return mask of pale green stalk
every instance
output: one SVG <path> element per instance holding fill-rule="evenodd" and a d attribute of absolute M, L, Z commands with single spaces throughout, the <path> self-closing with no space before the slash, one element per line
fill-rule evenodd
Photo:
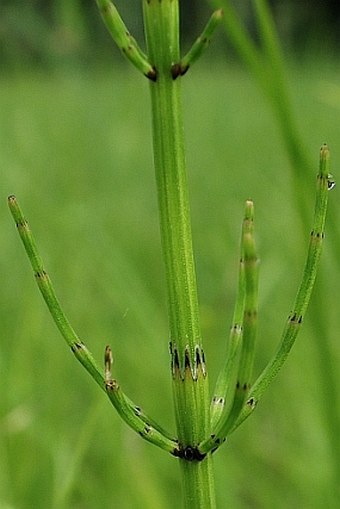
<path fill-rule="evenodd" d="M 327 145 L 322 145 L 320 152 L 320 159 L 319 172 L 317 176 L 317 181 L 315 205 L 314 220 L 310 238 L 307 256 L 302 278 L 292 310 L 289 315 L 283 331 L 280 343 L 273 357 L 251 388 L 248 396 L 248 400 L 235 424 L 232 429 L 236 429 L 254 410 L 260 398 L 270 383 L 280 370 L 288 355 L 295 341 L 302 324 L 310 299 L 315 282 L 317 270 L 321 254 L 324 235 L 324 231 L 328 199 L 328 193 L 335 185 L 330 171 L 330 160 L 329 151 Z"/>
<path fill-rule="evenodd" d="M 176 439 L 151 419 L 125 395 L 112 375 L 112 355 L 110 347 L 106 346 L 103 376 L 90 353 L 74 331 L 62 310 L 38 252 L 31 232 L 14 196 L 9 196 L 9 206 L 16 223 L 35 275 L 37 283 L 56 325 L 76 357 L 104 391 L 124 421 L 145 439 L 178 458 L 183 476 L 183 491 L 186 508 L 211 509 L 216 508 L 212 467 L 212 454 L 253 410 L 263 392 L 282 366 L 295 340 L 309 301 L 321 252 L 328 192 L 334 185 L 329 170 L 329 154 L 327 146 L 321 148 L 314 222 L 305 269 L 293 310 L 289 316 L 276 354 L 252 387 L 251 380 L 255 348 L 257 313 L 258 260 L 255 249 L 253 226 L 253 202 L 247 200 L 242 232 L 239 284 L 226 362 L 218 379 L 211 406 L 209 402 L 208 380 L 202 343 L 192 241 L 184 145 L 180 79 L 205 49 L 222 14 L 221 10 L 214 13 L 200 36 L 184 58 L 180 59 L 179 36 L 179 11 L 178 0 L 142 0 L 147 50 L 147 56 L 139 47 L 134 38 L 130 35 L 115 6 L 107 0 L 96 0 L 111 35 L 122 51 L 137 69 L 150 79 L 154 156 L 159 208 L 162 245 L 165 264 L 169 318 L 171 369 L 177 430 Z M 263 0 L 257 0 L 259 22 L 263 24 L 263 41 L 270 56 L 275 46 L 268 25 Z M 249 63 L 260 78 L 258 51 L 240 31 L 237 39 L 245 54 L 251 55 Z M 231 16 L 234 35 L 237 35 L 237 17 Z"/>
<path fill-rule="evenodd" d="M 208 22 L 200 36 L 197 39 L 186 55 L 182 58 L 179 64 L 178 68 L 175 66 L 172 74 L 175 79 L 177 75 L 184 75 L 193 64 L 201 55 L 207 46 L 210 44 L 211 38 L 218 25 L 223 17 L 223 13 L 222 8 L 214 12 Z"/>
<path fill-rule="evenodd" d="M 234 397 L 235 389 L 237 382 L 238 369 L 240 357 L 240 353 L 242 348 L 244 308 L 245 302 L 245 291 L 246 293 L 245 282 L 243 248 L 243 236 L 242 234 L 241 241 L 238 287 L 234 310 L 225 359 L 224 365 L 219 374 L 214 391 L 211 406 L 211 428 L 216 429 L 218 423 L 223 413 L 229 413 Z"/>
<path fill-rule="evenodd" d="M 202 442 L 199 446 L 199 452 L 204 453 L 215 450 L 222 444 L 228 434 L 232 433 L 253 411 L 265 390 L 280 370 L 294 344 L 308 306 L 315 281 L 321 253 L 328 198 L 328 193 L 335 185 L 330 169 L 329 151 L 327 145 L 322 145 L 320 153 L 319 172 L 317 176 L 317 183 L 314 219 L 307 257 L 302 278 L 292 310 L 286 322 L 278 348 L 271 360 L 253 385 L 249 384 L 253 361 L 257 311 L 257 259 L 254 247 L 252 225 L 252 219 L 253 215 L 249 204 L 246 213 L 242 237 L 242 259 L 239 288 L 234 316 L 238 316 L 238 329 L 243 325 L 241 356 L 239 362 L 235 350 L 241 348 L 238 344 L 230 346 L 227 353 L 231 356 L 226 362 L 218 380 L 212 404 L 213 409 L 212 420 L 213 424 L 211 436 Z M 238 367 L 238 376 L 234 393 L 234 400 L 232 406 L 223 407 L 226 395 L 230 389 L 230 384 L 234 378 L 234 371 Z M 240 321 L 241 312 L 244 312 L 242 325 Z M 241 338 L 236 338 L 239 343 Z M 231 339 L 233 339 L 233 329 Z M 230 368 L 230 372 L 225 371 Z"/>
<path fill-rule="evenodd" d="M 163 254 L 165 260 L 172 362 L 173 387 L 178 438 L 184 456 L 180 459 L 182 469 L 184 485 L 185 506 L 206 509 L 215 507 L 214 489 L 210 455 L 203 459 L 197 456 L 195 448 L 209 432 L 210 425 L 208 379 L 204 363 L 199 316 L 197 291 L 193 256 L 185 156 L 181 96 L 181 80 L 173 77 L 174 64 L 180 62 L 179 35 L 179 16 L 177 0 L 144 0 L 143 7 L 148 57 L 157 72 L 157 80 L 150 84 L 152 107 L 154 158 L 158 196 Z"/>
<path fill-rule="evenodd" d="M 226 363 L 219 376 L 212 401 L 212 406 L 217 408 L 212 415 L 212 435 L 200 444 L 199 448 L 200 452 L 207 452 L 216 448 L 223 442 L 241 412 L 250 388 L 255 351 L 255 345 L 257 324 L 258 288 L 258 260 L 255 248 L 254 233 L 254 209 L 253 202 L 249 200 L 246 203 L 245 215 L 243 223 L 241 241 L 241 253 L 239 283 L 238 295 L 237 295 Z M 230 392 L 233 397 L 230 402 Z"/>
<path fill-rule="evenodd" d="M 100 12 L 104 22 L 110 34 L 117 45 L 122 52 L 131 63 L 147 77 L 152 80 L 156 80 L 156 74 L 155 70 L 148 60 L 147 57 L 141 49 L 134 38 L 130 34 L 115 5 L 109 0 L 96 0 Z"/>
<path fill-rule="evenodd" d="M 154 154 L 159 203 L 161 232 L 167 279 L 171 359 L 178 438 L 174 439 L 151 419 L 125 395 L 111 373 L 112 355 L 109 346 L 105 352 L 105 377 L 101 374 L 92 356 L 73 330 L 61 308 L 49 278 L 43 266 L 31 233 L 14 196 L 9 198 L 9 205 L 34 271 L 40 290 L 59 329 L 75 355 L 108 396 L 110 400 L 126 423 L 147 440 L 179 458 L 183 474 L 185 506 L 209 509 L 215 508 L 215 500 L 211 456 L 199 453 L 197 446 L 209 434 L 210 420 L 208 381 L 200 330 L 197 293 L 192 246 L 184 151 L 181 94 L 181 80 L 175 78 L 184 73 L 180 62 L 178 0 L 145 0 L 143 7 L 148 57 L 144 54 L 128 31 L 115 6 L 107 0 L 96 0 L 107 27 L 115 42 L 135 67 L 150 79 L 154 138 Z M 211 36 L 222 14 L 218 11 L 211 18 L 203 32 L 184 59 L 185 72 L 208 45 Z"/>
<path fill-rule="evenodd" d="M 111 402 L 125 422 L 145 439 L 174 455 L 178 449 L 178 445 L 171 435 L 160 427 L 124 394 L 117 381 L 102 375 L 92 355 L 73 329 L 63 311 L 37 249 L 32 233 L 15 197 L 11 195 L 8 199 L 9 207 L 15 221 L 20 236 L 31 264 L 37 284 L 47 305 L 53 319 L 66 342 L 75 356 L 101 388 L 106 391 Z M 108 346 L 105 355 L 105 363 L 106 373 L 108 363 L 107 358 Z"/>
<path fill-rule="evenodd" d="M 268 98 L 282 134 L 282 141 L 286 148 L 290 163 L 292 189 L 296 199 L 296 204 L 299 211 L 301 230 L 308 221 L 309 212 L 308 193 L 301 193 L 301 189 L 305 186 L 305 176 L 309 174 L 312 166 L 305 144 L 302 138 L 290 96 L 288 82 L 285 70 L 285 58 L 278 37 L 273 17 L 268 0 L 254 0 L 251 4 L 254 11 L 260 44 L 256 44 L 239 16 L 231 0 L 207 0 L 214 6 L 223 7 L 225 14 L 223 23 L 228 38 L 252 75 L 259 84 L 264 94 Z M 333 471 L 338 484 L 339 475 L 340 451 L 337 430 L 339 426 L 339 418 L 336 405 L 332 404 L 324 405 L 325 400 L 334 401 L 339 400 L 336 388 L 336 374 L 333 368 L 331 348 L 327 336 L 321 343 L 318 335 L 313 335 L 318 353 L 317 357 L 320 372 L 319 381 L 322 391 L 323 415 L 329 438 L 329 445 L 334 462 Z M 320 323 L 320 317 L 327 316 L 324 299 L 313 299 L 310 320 L 315 327 Z M 332 243 L 329 249 L 333 249 Z"/>

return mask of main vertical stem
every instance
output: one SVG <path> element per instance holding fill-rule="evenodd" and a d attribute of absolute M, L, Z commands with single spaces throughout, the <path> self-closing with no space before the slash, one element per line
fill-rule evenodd
<path fill-rule="evenodd" d="M 154 157 L 160 217 L 162 245 L 166 271 L 174 398 L 178 436 L 183 455 L 180 459 L 183 475 L 185 503 L 186 508 L 209 509 L 215 507 L 214 489 L 212 472 L 211 455 L 202 460 L 195 454 L 195 446 L 209 434 L 209 394 L 202 347 L 195 272 L 194 265 L 184 149 L 181 95 L 181 78 L 174 80 L 172 76 L 172 65 L 180 61 L 178 0 L 143 0 L 144 18 L 148 57 L 157 72 L 156 82 L 150 82 L 152 109 Z"/>

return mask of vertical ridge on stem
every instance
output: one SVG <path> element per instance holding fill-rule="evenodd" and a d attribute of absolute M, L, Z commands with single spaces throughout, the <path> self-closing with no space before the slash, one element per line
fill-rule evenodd
<path fill-rule="evenodd" d="M 192 240 L 184 147 L 181 95 L 181 79 L 174 79 L 172 73 L 173 65 L 180 61 L 179 35 L 179 11 L 178 0 L 143 0 L 144 21 L 148 59 L 157 72 L 157 82 L 150 82 L 153 135 L 154 159 L 160 219 L 162 247 L 165 265 L 170 335 L 171 367 L 173 382 L 173 394 L 179 443 L 182 451 L 194 450 L 209 432 L 210 422 L 208 379 L 202 360 L 204 356 L 202 346 Z M 215 504 L 211 462 L 211 454 L 199 462 L 193 453 L 191 462 L 185 454 L 180 457 L 184 486 L 185 506 L 205 509 L 214 508 Z"/>

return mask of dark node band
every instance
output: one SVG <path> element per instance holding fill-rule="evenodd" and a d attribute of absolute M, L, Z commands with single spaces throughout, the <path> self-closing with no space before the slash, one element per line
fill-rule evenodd
<path fill-rule="evenodd" d="M 179 448 L 174 450 L 173 455 L 183 460 L 184 460 L 191 462 L 196 461 L 201 461 L 206 457 L 206 453 L 201 453 L 198 449 L 197 447 L 189 446 L 184 447 L 180 446 L 179 447 Z"/>

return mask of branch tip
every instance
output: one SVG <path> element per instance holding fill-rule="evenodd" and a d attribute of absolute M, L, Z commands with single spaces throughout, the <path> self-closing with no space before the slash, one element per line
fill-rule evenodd
<path fill-rule="evenodd" d="M 112 367 L 113 362 L 113 358 L 111 349 L 109 345 L 107 345 L 105 349 L 104 359 L 105 371 L 105 380 L 106 384 L 112 381 L 111 367 Z"/>

